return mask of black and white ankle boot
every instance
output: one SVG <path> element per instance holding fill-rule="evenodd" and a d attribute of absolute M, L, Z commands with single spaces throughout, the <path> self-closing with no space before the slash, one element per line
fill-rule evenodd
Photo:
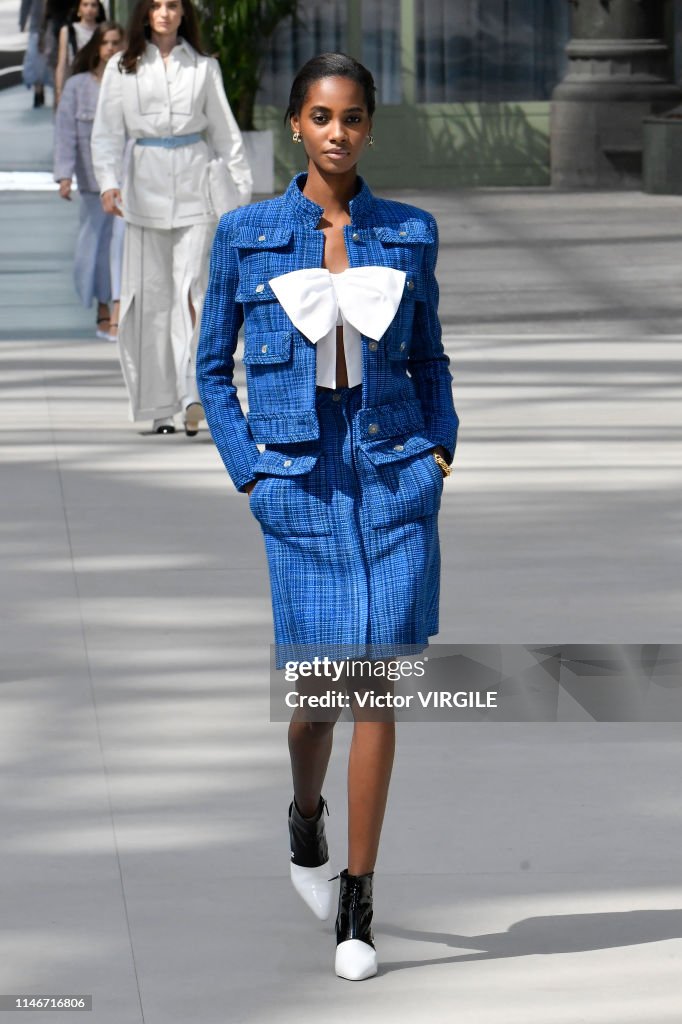
<path fill-rule="evenodd" d="M 323 816 L 325 809 L 329 813 L 326 801 L 321 796 L 317 812 L 312 818 L 306 818 L 301 815 L 294 800 L 289 807 L 289 826 L 291 857 L 290 871 L 293 886 L 318 919 L 326 921 L 332 908 L 333 879 L 329 878 L 329 857 Z"/>
<path fill-rule="evenodd" d="M 335 974 L 342 978 L 355 981 L 364 980 L 377 974 L 377 958 L 371 926 L 373 914 L 373 872 L 356 876 L 350 875 L 346 869 L 340 873 L 340 884 L 336 931 L 337 945 L 335 963 Z"/>

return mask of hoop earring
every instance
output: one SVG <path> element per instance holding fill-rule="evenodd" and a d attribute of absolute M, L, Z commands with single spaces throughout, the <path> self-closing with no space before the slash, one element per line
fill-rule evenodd
<path fill-rule="evenodd" d="M 373 146 L 375 141 L 373 135 L 369 134 L 368 137 L 367 141 L 369 146 Z"/>
<path fill-rule="evenodd" d="M 302 137 L 300 131 L 299 132 L 298 130 L 293 132 L 292 137 L 292 141 L 295 143 L 301 143 L 302 141 Z"/>

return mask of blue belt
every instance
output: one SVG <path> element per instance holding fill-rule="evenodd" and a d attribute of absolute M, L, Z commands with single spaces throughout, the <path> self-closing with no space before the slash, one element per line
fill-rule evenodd
<path fill-rule="evenodd" d="M 156 147 L 171 149 L 193 144 L 203 141 L 203 136 L 199 133 L 189 133 L 191 134 L 163 137 L 153 137 L 149 136 L 136 139 L 136 144 L 141 146 Z"/>

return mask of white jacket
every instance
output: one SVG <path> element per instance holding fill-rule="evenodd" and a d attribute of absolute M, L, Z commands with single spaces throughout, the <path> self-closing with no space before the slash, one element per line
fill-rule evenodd
<path fill-rule="evenodd" d="M 181 37 L 165 63 L 158 48 L 149 42 L 134 74 L 121 72 L 117 56 L 109 60 L 103 76 L 92 135 L 92 153 L 95 173 L 101 193 L 113 188 L 122 189 L 123 212 L 127 222 L 141 226 L 166 229 L 215 220 L 208 193 L 208 162 L 215 156 L 223 158 L 244 204 L 251 200 L 252 175 L 244 153 L 242 137 L 226 98 L 218 63 L 212 58 L 200 55 Z M 173 148 L 132 145 L 124 175 L 123 158 L 127 138 L 178 136 L 201 132 L 205 141 Z"/>

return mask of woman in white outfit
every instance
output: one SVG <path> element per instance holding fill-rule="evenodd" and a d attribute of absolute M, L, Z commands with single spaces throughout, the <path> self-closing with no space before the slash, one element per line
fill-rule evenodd
<path fill-rule="evenodd" d="M 186 435 L 194 437 L 203 414 L 195 382 L 196 330 L 207 284 L 210 246 L 219 214 L 251 200 L 252 181 L 239 130 L 227 102 L 217 61 L 202 54 L 197 19 L 191 0 L 138 0 L 129 21 L 127 49 L 107 65 L 103 78 L 92 137 L 93 162 L 105 212 L 125 217 L 126 225 L 118 336 L 121 360 L 133 421 L 151 417 L 155 433 L 174 433 L 174 413 L 183 412 Z M 125 138 L 132 139 L 123 187 Z"/>

